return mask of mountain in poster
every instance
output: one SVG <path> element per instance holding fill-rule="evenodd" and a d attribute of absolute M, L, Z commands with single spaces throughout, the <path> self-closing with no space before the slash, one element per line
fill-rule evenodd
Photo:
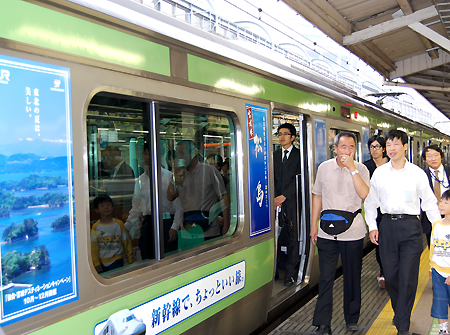
<path fill-rule="evenodd" d="M 11 173 L 38 173 L 56 171 L 67 170 L 67 156 L 51 157 L 50 158 L 38 156 L 34 154 L 26 153 L 28 154 L 15 154 L 10 156 L 0 155 L 0 174 Z"/>

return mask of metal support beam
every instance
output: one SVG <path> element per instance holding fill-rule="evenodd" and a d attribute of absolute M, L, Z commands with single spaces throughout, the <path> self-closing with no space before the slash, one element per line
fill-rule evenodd
<path fill-rule="evenodd" d="M 447 38 L 443 36 L 419 22 L 415 22 L 408 25 L 408 27 L 415 31 L 426 38 L 432 41 L 443 49 L 449 52 L 450 52 L 450 42 Z"/>
<path fill-rule="evenodd" d="M 344 36 L 343 41 L 343 45 L 351 45 L 364 42 L 376 38 L 380 36 L 407 26 L 420 21 L 438 16 L 438 12 L 434 6 L 431 6 L 417 11 L 412 14 L 400 17 L 365 29 L 360 31 L 355 32 L 348 36 Z"/>
<path fill-rule="evenodd" d="M 383 82 L 384 87 L 385 86 L 393 86 L 410 87 L 415 89 L 418 90 L 434 91 L 441 92 L 450 92 L 450 87 L 445 87 L 431 86 L 414 84 L 406 83 L 400 83 L 388 81 L 385 82 Z"/>
<path fill-rule="evenodd" d="M 389 77 L 391 80 L 400 77 L 405 77 L 412 74 L 422 71 L 434 68 L 445 64 L 450 62 L 450 54 L 441 50 L 437 59 L 431 59 L 427 53 L 423 54 L 399 61 L 395 63 L 396 69 L 395 71 L 390 72 Z"/>

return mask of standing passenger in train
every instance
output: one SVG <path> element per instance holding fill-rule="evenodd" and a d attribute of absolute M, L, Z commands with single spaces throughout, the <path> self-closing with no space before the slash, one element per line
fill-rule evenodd
<path fill-rule="evenodd" d="M 296 137 L 296 129 L 292 124 L 286 123 L 278 126 L 278 135 L 281 148 L 273 153 L 274 171 L 274 183 L 275 195 L 274 202 L 275 208 L 281 207 L 281 215 L 286 215 L 286 218 L 293 223 L 293 231 L 291 231 L 287 247 L 287 251 L 286 272 L 284 282 L 284 286 L 291 286 L 297 281 L 297 265 L 299 261 L 299 244 L 297 240 L 297 236 L 298 224 L 297 220 L 298 202 L 296 191 L 296 177 L 300 172 L 300 151 L 292 145 Z M 277 257 L 277 267 L 276 274 L 278 274 L 278 268 L 280 260 L 281 250 L 281 246 L 278 244 Z M 286 227 L 282 229 L 290 229 Z"/>
<path fill-rule="evenodd" d="M 179 197 L 182 205 L 184 219 L 183 224 L 185 228 L 201 226 L 206 239 L 215 237 L 227 234 L 230 224 L 230 214 L 228 198 L 222 176 L 216 168 L 207 164 L 200 162 L 198 152 L 193 142 L 188 140 L 182 140 L 177 142 L 175 169 L 174 174 L 175 178 L 174 182 L 169 184 L 167 196 L 170 202 Z M 218 213 L 223 212 L 223 225 L 219 220 Z"/>
<path fill-rule="evenodd" d="M 134 193 L 135 181 L 135 175 L 133 170 L 123 159 L 121 150 L 115 146 L 109 146 L 102 152 L 102 158 L 105 163 L 105 168 L 110 170 L 109 180 L 104 180 L 106 183 L 106 193 L 115 200 L 115 212 L 121 220 L 126 220 L 126 213 L 128 213 L 131 208 L 132 197 Z"/>
<path fill-rule="evenodd" d="M 341 132 L 336 136 L 334 149 L 338 157 L 323 162 L 318 169 L 315 183 L 312 192 L 311 239 L 313 244 L 317 244 L 319 259 L 320 276 L 319 283 L 319 294 L 313 318 L 313 325 L 318 327 L 314 334 L 332 334 L 331 327 L 333 300 L 333 287 L 339 255 L 341 255 L 342 267 L 344 279 L 344 317 L 348 331 L 357 331 L 361 304 L 361 275 L 363 252 L 363 241 L 367 232 L 363 217 L 359 214 L 362 202 L 368 196 L 370 178 L 368 169 L 362 164 L 354 161 L 356 139 L 354 134 L 347 132 Z M 332 210 L 338 213 L 347 213 L 353 215 L 353 221 L 348 229 L 336 235 L 327 234 L 324 229 L 328 230 L 326 226 L 321 224 L 319 229 L 317 223 L 322 210 Z"/>
<path fill-rule="evenodd" d="M 441 198 L 441 194 L 448 190 L 450 186 L 449 176 L 450 176 L 448 167 L 444 166 L 442 162 L 444 155 L 441 149 L 436 145 L 430 145 L 423 150 L 422 157 L 426 162 L 428 166 L 428 168 L 424 170 L 427 175 L 430 186 L 436 197 L 438 205 Z M 430 248 L 431 223 L 426 216 L 422 212 L 421 219 L 423 233 L 426 234 L 428 246 Z"/>
<path fill-rule="evenodd" d="M 150 159 L 148 142 L 144 144 L 144 156 L 145 171 L 138 179 L 139 187 L 139 191 L 133 195 L 132 204 L 132 208 L 125 223 L 125 227 L 130 234 L 132 239 L 139 239 L 139 247 L 142 259 L 154 258 L 153 251 L 153 221 L 151 215 L 152 202 L 150 185 L 149 168 Z M 161 167 L 161 174 L 162 194 L 160 198 L 162 203 L 163 216 L 164 252 L 170 252 L 177 249 L 177 236 L 183 213 L 179 199 L 172 201 L 168 201 L 166 192 L 169 184 L 173 178 L 173 173 Z"/>
<path fill-rule="evenodd" d="M 389 294 L 394 312 L 393 322 L 400 335 L 409 334 L 410 318 L 417 288 L 420 258 L 423 248 L 421 223 L 418 217 L 421 210 L 425 211 L 430 222 L 435 222 L 441 218 L 437 207 L 436 198 L 430 188 L 426 175 L 422 169 L 406 160 L 405 153 L 408 147 L 408 138 L 405 132 L 393 129 L 389 131 L 386 143 L 387 153 L 392 161 L 376 169 L 371 180 L 371 186 L 369 194 L 365 202 L 365 215 L 368 226 L 372 243 L 379 245 L 381 258 L 386 280 L 386 288 Z M 383 216 L 379 226 L 376 221 L 378 207 L 380 207 Z"/>
<path fill-rule="evenodd" d="M 376 168 L 388 162 L 386 151 L 386 142 L 384 138 L 380 136 L 375 135 L 368 139 L 368 145 L 371 157 L 372 158 L 362 163 L 368 168 L 371 178 Z M 385 281 L 383 268 L 380 257 L 379 252 L 379 247 L 375 245 L 376 253 L 376 259 L 379 265 L 380 269 L 380 273 L 377 279 L 378 284 L 381 289 L 385 289 Z M 378 207 L 377 225 L 381 222 L 382 215 L 380 210 Z"/>

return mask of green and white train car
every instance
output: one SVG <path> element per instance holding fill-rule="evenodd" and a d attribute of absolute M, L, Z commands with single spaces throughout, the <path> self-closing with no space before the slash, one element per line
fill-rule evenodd
<path fill-rule="evenodd" d="M 449 154 L 445 136 L 432 128 L 412 121 L 360 99 L 349 89 L 324 77 L 295 69 L 282 60 L 275 63 L 257 48 L 249 52 L 233 42 L 205 32 L 133 1 L 6 0 L 2 2 L 0 31 L 0 215 L 2 284 L 1 289 L 0 324 L 6 334 L 101 334 L 111 314 L 130 309 L 130 318 L 144 322 L 146 334 L 245 334 L 253 332 L 310 291 L 319 282 L 316 252 L 309 240 L 310 194 L 318 164 L 334 155 L 331 143 L 338 132 L 344 130 L 355 133 L 358 140 L 356 160 L 368 159 L 367 138 L 401 126 L 410 136 L 409 160 L 421 166 L 420 151 L 430 143 L 438 143 Z M 228 230 L 226 217 L 222 236 L 207 237 L 199 226 L 177 231 L 175 246 L 168 241 L 171 213 L 166 211 L 169 169 L 177 174 L 176 144 L 180 139 L 194 143 L 200 160 L 212 154 L 227 158 L 229 183 L 222 201 L 216 205 L 230 221 Z M 277 146 L 276 128 L 285 121 L 294 124 L 297 130 L 297 145 L 301 151 L 301 174 L 298 179 L 300 265 L 297 285 L 287 288 L 274 280 L 277 230 L 273 200 L 272 152 Z M 92 259 L 91 227 L 99 218 L 93 207 L 94 197 L 108 193 L 114 201 L 114 214 L 124 222 L 130 217 L 134 193 L 140 194 L 145 189 L 151 209 L 145 213 L 150 233 L 144 242 L 151 256 L 143 260 L 140 254 L 143 239 L 138 228 L 131 231 L 134 262 L 108 272 L 98 273 Z M 126 165 L 132 177 L 117 178 Z M 144 148 L 148 144 L 150 165 L 145 165 Z"/>

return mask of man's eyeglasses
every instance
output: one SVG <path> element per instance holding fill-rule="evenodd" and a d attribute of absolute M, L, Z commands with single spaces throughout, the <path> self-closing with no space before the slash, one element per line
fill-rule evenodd
<path fill-rule="evenodd" d="M 382 147 L 379 145 L 370 145 L 370 149 L 373 150 L 378 150 Z"/>
<path fill-rule="evenodd" d="M 291 133 L 278 133 L 277 135 L 278 137 L 285 136 L 291 136 Z"/>

